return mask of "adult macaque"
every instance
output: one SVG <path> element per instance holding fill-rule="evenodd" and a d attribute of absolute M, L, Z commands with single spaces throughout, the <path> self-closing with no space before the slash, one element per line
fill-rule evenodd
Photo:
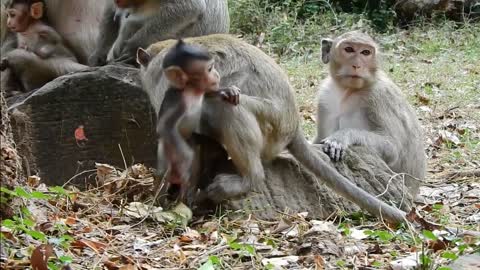
<path fill-rule="evenodd" d="M 62 38 L 56 31 L 42 20 L 43 16 L 44 4 L 42 0 L 12 0 L 6 10 L 7 16 L 7 26 L 11 32 L 16 33 L 16 42 L 17 48 L 3 55 L 0 64 L 0 71 L 7 69 L 21 82 L 23 90 L 29 91 L 40 87 L 49 81 L 68 73 L 81 70 L 87 67 L 78 63 L 76 58 L 72 51 L 66 47 Z M 5 79 L 11 79 L 7 75 Z"/>
<path fill-rule="evenodd" d="M 337 161 L 341 160 L 347 148 L 353 145 L 359 145 L 369 147 L 379 155 L 395 173 L 406 173 L 407 184 L 413 193 L 417 193 L 419 186 L 418 179 L 423 180 L 425 173 L 426 159 L 421 128 L 414 111 L 402 94 L 400 90 L 379 67 L 378 60 L 379 49 L 377 45 L 369 35 L 354 31 L 342 35 L 334 40 L 326 39 L 322 40 L 322 59 L 324 63 L 329 63 L 330 75 L 323 81 L 318 94 L 317 127 L 317 136 L 313 143 L 323 144 L 324 152 L 333 160 Z"/>
<path fill-rule="evenodd" d="M 208 198 L 218 203 L 224 200 L 241 196 L 249 192 L 254 181 L 262 181 L 265 176 L 262 163 L 274 159 L 281 151 L 288 149 L 293 156 L 307 168 L 324 181 L 331 188 L 339 194 L 375 215 L 393 222 L 403 222 L 405 213 L 387 204 L 356 186 L 323 160 L 306 140 L 300 127 L 300 119 L 292 89 L 284 72 L 275 62 L 258 48 L 226 35 L 212 35 L 187 39 L 187 42 L 200 45 L 207 49 L 215 58 L 221 79 L 220 85 L 235 85 L 242 89 L 240 103 L 235 107 L 215 99 L 204 99 L 199 133 L 216 139 L 227 151 L 240 175 L 224 173 L 217 175 L 205 189 Z M 164 59 L 167 48 L 172 46 L 172 40 L 151 45 L 147 51 L 151 56 L 149 61 L 142 61 L 141 74 L 144 88 L 148 93 L 154 107 L 158 110 L 168 88 L 167 78 L 163 75 L 161 63 Z"/>
<path fill-rule="evenodd" d="M 166 39 L 198 36 L 215 33 L 227 33 L 229 29 L 229 18 L 227 0 L 184 0 L 180 1 L 174 0 L 111 0 L 105 11 L 102 21 L 96 49 L 90 58 L 89 63 L 94 66 L 103 65 L 110 62 L 134 63 L 136 51 L 140 47 L 146 47 L 155 42 Z"/>
<path fill-rule="evenodd" d="M 163 60 L 162 67 L 169 86 L 158 115 L 157 131 L 160 138 L 160 146 L 169 168 L 169 174 L 166 179 L 173 186 L 179 187 L 181 200 L 183 200 L 187 189 L 193 162 L 194 155 L 191 138 L 193 132 L 196 127 L 191 123 L 198 123 L 204 95 L 215 96 L 220 96 L 225 100 L 233 105 L 238 105 L 239 91 L 235 88 L 219 89 L 220 77 L 214 66 L 214 61 L 206 49 L 186 43 L 180 39 L 175 46 L 170 49 Z M 149 59 L 148 53 L 140 48 L 136 56 L 139 63 L 148 63 Z"/>

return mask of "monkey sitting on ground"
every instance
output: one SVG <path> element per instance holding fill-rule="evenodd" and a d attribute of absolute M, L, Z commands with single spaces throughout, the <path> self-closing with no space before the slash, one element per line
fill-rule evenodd
<path fill-rule="evenodd" d="M 170 49 L 163 60 L 162 67 L 169 86 L 158 115 L 157 132 L 160 138 L 163 155 L 166 159 L 169 174 L 166 179 L 173 187 L 180 191 L 179 199 L 183 201 L 187 189 L 191 171 L 195 169 L 192 166 L 194 155 L 190 139 L 196 127 L 189 125 L 189 119 L 197 117 L 201 114 L 202 103 L 205 95 L 210 97 L 219 96 L 232 105 L 237 105 L 239 101 L 239 90 L 235 87 L 224 89 L 219 89 L 220 77 L 214 66 L 214 61 L 208 52 L 200 47 L 187 44 L 180 39 L 175 46 Z M 140 48 L 137 55 L 138 62 L 148 61 L 148 53 Z"/>
<path fill-rule="evenodd" d="M 337 161 L 342 159 L 347 148 L 353 145 L 359 145 L 369 147 L 379 155 L 394 172 L 406 174 L 407 184 L 414 195 L 418 192 L 419 180 L 424 180 L 426 163 L 421 127 L 414 111 L 402 94 L 400 90 L 378 66 L 378 47 L 371 37 L 359 32 L 353 31 L 342 35 L 334 40 L 326 39 L 322 40 L 322 60 L 325 64 L 329 63 L 330 74 L 323 82 L 318 93 L 317 126 L 317 136 L 313 142 L 317 144 L 322 144 L 325 152 L 332 160 Z"/>
<path fill-rule="evenodd" d="M 295 102 L 295 98 L 287 76 L 275 61 L 258 48 L 230 36 L 219 34 L 186 39 L 187 42 L 200 45 L 207 49 L 216 60 L 221 79 L 220 85 L 235 85 L 242 89 L 238 106 L 231 106 L 215 99 L 204 99 L 199 124 L 199 134 L 212 138 L 222 145 L 230 157 L 238 173 L 222 173 L 217 175 L 203 191 L 208 199 L 216 203 L 246 195 L 257 181 L 264 181 L 265 176 L 263 163 L 273 159 L 286 149 L 302 164 L 337 193 L 373 214 L 394 223 L 403 222 L 406 213 L 389 205 L 355 185 L 322 159 L 319 152 L 315 151 L 305 138 L 300 126 L 300 117 Z M 145 90 L 149 95 L 154 108 L 158 112 L 168 89 L 167 79 L 163 75 L 161 64 L 166 54 L 166 49 L 172 46 L 174 41 L 165 41 L 151 45 L 140 61 L 142 82 Z M 162 159 L 162 152 L 158 152 L 158 158 Z"/>
<path fill-rule="evenodd" d="M 180 1 L 172 0 L 112 0 L 106 9 L 102 21 L 96 49 L 89 59 L 89 64 L 93 66 L 103 65 L 113 62 L 120 62 L 130 64 L 135 64 L 135 53 L 139 47 L 146 47 L 155 42 L 166 39 L 205 35 L 215 33 L 227 33 L 229 29 L 229 18 L 227 0 L 184 0 Z"/>
<path fill-rule="evenodd" d="M 48 82 L 67 73 L 82 70 L 88 67 L 78 63 L 74 54 L 66 47 L 61 36 L 51 27 L 42 20 L 43 16 L 44 3 L 40 0 L 12 0 L 7 7 L 7 26 L 11 32 L 16 33 L 16 48 L 3 55 L 0 64 L 0 70 L 4 72 L 7 68 L 11 74 L 5 76 L 6 81 L 1 83 L 6 85 L 10 84 L 13 77 L 17 78 L 20 82 L 23 89 L 15 89 L 29 91 L 39 88 Z"/>

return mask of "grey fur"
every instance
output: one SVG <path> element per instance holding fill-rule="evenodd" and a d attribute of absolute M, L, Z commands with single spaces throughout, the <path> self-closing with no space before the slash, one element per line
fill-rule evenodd
<path fill-rule="evenodd" d="M 335 89 L 341 89 L 332 75 L 326 78 L 321 85 L 318 93 L 317 114 L 317 136 L 313 142 L 318 144 L 324 143 L 326 152 L 330 153 L 332 159 L 339 160 L 343 154 L 345 149 L 352 145 L 368 146 L 380 156 L 395 173 L 404 173 L 413 177 L 406 176 L 406 183 L 414 196 L 418 192 L 420 180 L 424 180 L 426 168 L 426 156 L 424 152 L 423 136 L 420 124 L 414 111 L 396 84 L 381 70 L 377 70 L 375 74 L 376 81 L 370 86 L 362 90 L 361 99 L 355 104 L 350 104 L 352 111 L 362 112 L 363 116 L 359 119 L 366 121 L 366 124 L 354 123 L 340 127 L 340 116 L 344 122 L 354 118 L 354 113 L 337 115 L 330 108 Z M 353 40 L 357 39 L 361 42 L 373 42 L 359 34 L 350 32 L 336 39 L 332 45 L 334 49 L 340 40 Z M 329 53 L 330 63 L 330 71 L 335 73 L 337 71 L 331 67 L 334 65 L 341 65 L 335 61 L 333 53 Z M 333 121 L 337 121 L 336 125 L 332 126 Z M 375 43 L 371 45 L 378 47 Z"/>
<path fill-rule="evenodd" d="M 202 121 L 198 129 L 200 133 L 214 138 L 224 146 L 240 174 L 219 174 L 205 190 L 209 198 L 217 202 L 244 195 L 250 191 L 253 181 L 260 181 L 265 177 L 262 162 L 267 162 L 275 158 L 280 152 L 287 149 L 307 168 L 326 182 L 328 186 L 338 193 L 367 211 L 393 222 L 402 222 L 406 213 L 390 206 L 356 186 L 321 159 L 306 140 L 299 125 L 300 120 L 293 92 L 286 75 L 274 60 L 257 48 L 244 42 L 226 35 L 213 35 L 187 39 L 186 41 L 206 47 L 216 59 L 216 65 L 221 77 L 221 86 L 237 85 L 241 90 L 240 103 L 237 107 L 215 99 L 205 99 L 202 114 Z M 148 49 L 152 55 L 158 53 L 147 66 L 141 66 L 141 73 L 144 89 L 149 95 L 154 108 L 158 111 L 167 87 L 166 79 L 162 75 L 161 62 L 168 47 L 173 45 L 174 41 L 156 43 Z"/>
<path fill-rule="evenodd" d="M 136 51 L 139 47 L 145 48 L 152 43 L 166 39 L 198 36 L 216 33 L 228 33 L 230 24 L 227 0 L 148 0 L 159 3 L 154 4 L 158 10 L 154 15 L 141 16 L 143 14 L 137 14 L 135 10 L 128 10 L 128 20 L 124 19 L 123 26 L 120 20 L 113 19 L 118 10 L 112 0 L 107 7 L 103 17 L 97 42 L 97 48 L 88 61 L 92 65 L 106 65 L 109 54 L 113 47 L 111 62 L 133 62 Z"/>

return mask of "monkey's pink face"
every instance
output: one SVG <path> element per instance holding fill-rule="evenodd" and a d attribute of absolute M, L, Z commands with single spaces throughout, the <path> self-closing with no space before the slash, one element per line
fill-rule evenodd
<path fill-rule="evenodd" d="M 363 88 L 373 81 L 374 81 L 375 72 L 377 68 L 376 55 L 375 47 L 365 44 L 344 41 L 337 45 L 335 49 L 336 51 L 335 60 L 337 69 L 334 74 L 341 84 L 345 87 L 353 89 L 359 89 Z"/>
<path fill-rule="evenodd" d="M 217 71 L 214 66 L 214 61 L 212 60 L 207 62 L 205 61 L 193 61 L 190 65 L 189 70 L 186 72 L 191 75 L 189 77 L 189 85 L 204 92 L 213 91 L 217 91 L 219 87 L 220 77 Z"/>
<path fill-rule="evenodd" d="M 23 32 L 27 30 L 33 19 L 30 17 L 28 5 L 22 4 L 14 4 L 12 8 L 8 9 L 7 10 L 7 26 L 11 32 Z"/>

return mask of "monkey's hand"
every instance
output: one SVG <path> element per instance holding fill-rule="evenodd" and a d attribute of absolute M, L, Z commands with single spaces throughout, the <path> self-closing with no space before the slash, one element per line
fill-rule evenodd
<path fill-rule="evenodd" d="M 343 159 L 345 151 L 349 144 L 340 139 L 331 136 L 326 138 L 320 142 L 323 146 L 322 148 L 323 150 L 332 160 L 337 162 Z"/>
<path fill-rule="evenodd" d="M 2 58 L 0 62 L 0 71 L 4 71 L 5 70 L 9 67 L 9 63 L 7 58 Z"/>
<path fill-rule="evenodd" d="M 235 106 L 239 104 L 240 90 L 238 87 L 234 86 L 229 86 L 229 87 L 221 89 L 218 91 L 218 95 L 225 101 Z"/>

